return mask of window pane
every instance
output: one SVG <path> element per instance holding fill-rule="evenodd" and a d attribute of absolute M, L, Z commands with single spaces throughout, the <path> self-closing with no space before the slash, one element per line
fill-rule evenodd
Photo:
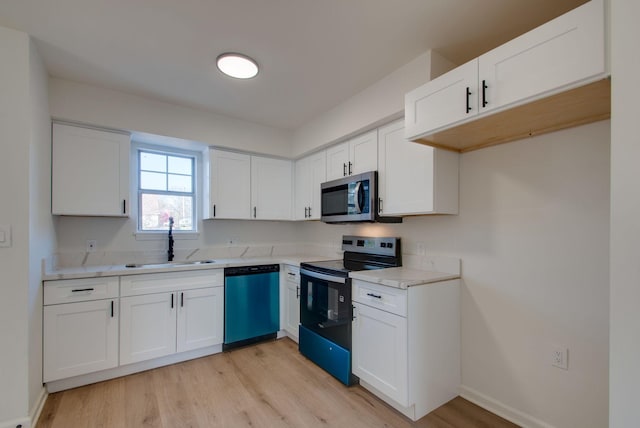
<path fill-rule="evenodd" d="M 145 152 L 140 152 L 140 168 L 141 170 L 161 172 L 166 172 L 167 157 L 164 155 L 157 154 Z"/>
<path fill-rule="evenodd" d="M 166 190 L 166 174 L 161 173 L 149 172 L 144 172 L 144 171 L 140 173 L 140 188 L 147 190 Z"/>
<path fill-rule="evenodd" d="M 179 157 L 175 157 L 169 156 L 168 159 L 168 172 L 171 173 L 188 175 L 192 175 L 192 159 L 188 158 Z"/>
<path fill-rule="evenodd" d="M 192 191 L 192 180 L 191 176 L 180 175 L 176 175 L 168 174 L 168 191 L 186 192 L 191 193 Z"/>
<path fill-rule="evenodd" d="M 168 230 L 169 224 L 169 217 L 174 217 L 174 230 L 193 231 L 193 198 L 190 196 L 177 196 L 150 194 L 141 194 L 140 220 L 141 219 L 140 229 L 145 231 L 158 230 Z"/>

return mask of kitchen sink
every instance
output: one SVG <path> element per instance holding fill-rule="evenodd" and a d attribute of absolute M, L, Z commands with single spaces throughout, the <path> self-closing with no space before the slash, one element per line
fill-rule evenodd
<path fill-rule="evenodd" d="M 135 268 L 153 266 L 161 267 L 180 266 L 198 265 L 207 264 L 211 264 L 215 263 L 215 260 L 199 260 L 197 261 L 174 261 L 163 263 L 145 263 L 147 264 L 130 263 L 125 265 L 126 268 Z"/>

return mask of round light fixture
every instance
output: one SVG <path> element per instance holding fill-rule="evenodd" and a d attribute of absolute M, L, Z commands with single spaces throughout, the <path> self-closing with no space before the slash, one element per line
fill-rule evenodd
<path fill-rule="evenodd" d="M 258 71 L 258 66 L 256 62 L 248 56 L 237 53 L 223 53 L 217 57 L 217 66 L 220 71 L 229 76 L 240 79 L 248 79 L 257 75 Z"/>

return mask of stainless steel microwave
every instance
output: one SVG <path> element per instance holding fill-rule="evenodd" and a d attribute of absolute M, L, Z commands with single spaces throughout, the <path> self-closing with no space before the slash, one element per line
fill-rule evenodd
<path fill-rule="evenodd" d="M 377 206 L 378 199 L 377 184 L 377 171 L 373 171 L 350 176 L 327 182 L 321 184 L 321 221 L 328 223 L 367 222 L 390 222 L 399 223 L 403 219 L 399 217 L 379 217 Z"/>

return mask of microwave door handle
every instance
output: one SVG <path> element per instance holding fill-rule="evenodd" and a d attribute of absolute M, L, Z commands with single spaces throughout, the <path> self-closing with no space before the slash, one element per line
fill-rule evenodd
<path fill-rule="evenodd" d="M 360 180 L 356 185 L 354 191 L 355 201 L 355 207 L 357 215 L 362 213 L 362 200 L 361 195 L 362 183 Z"/>

